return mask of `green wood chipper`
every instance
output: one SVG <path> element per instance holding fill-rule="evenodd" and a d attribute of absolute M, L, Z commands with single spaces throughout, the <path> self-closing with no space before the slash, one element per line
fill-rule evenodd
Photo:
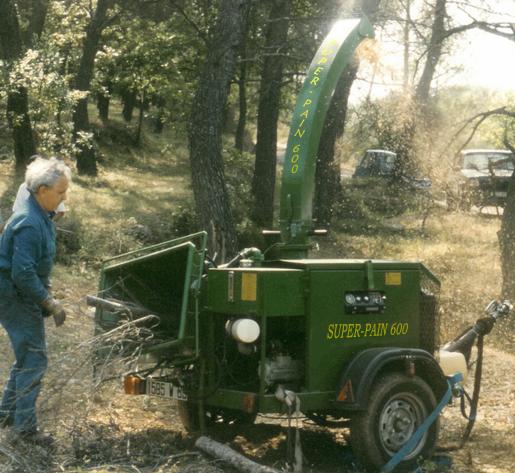
<path fill-rule="evenodd" d="M 202 232 L 128 253 L 107 261 L 102 270 L 98 297 L 89 297 L 89 303 L 95 306 L 98 333 L 118 334 L 124 327 L 127 332 L 114 343 L 98 350 L 98 360 L 117 353 L 134 359 L 124 379 L 126 393 L 151 395 L 177 399 L 181 419 L 188 430 L 202 430 L 217 422 L 238 426 L 253 422 L 258 413 L 288 413 L 295 409 L 322 426 L 338 420 L 350 425 L 352 448 L 364 467 L 377 470 L 390 462 L 404 468 L 431 454 L 437 440 L 439 403 L 449 392 L 458 390 L 458 378 L 450 382 L 448 376 L 460 371 L 465 376 L 471 344 L 481 329 L 458 339 L 448 350 L 439 350 L 438 279 L 420 262 L 346 259 L 313 259 L 307 256 L 311 248 L 310 238 L 325 233 L 314 227 L 312 215 L 315 163 L 321 132 L 335 85 L 363 39 L 374 35 L 367 19 L 338 21 L 314 57 L 296 103 L 284 161 L 280 205 L 280 231 L 264 231 L 272 241 L 266 249 L 246 248 L 226 264 L 217 265 L 206 256 L 206 232 Z M 486 319 L 492 320 L 508 311 L 509 304 L 494 303 Z"/>

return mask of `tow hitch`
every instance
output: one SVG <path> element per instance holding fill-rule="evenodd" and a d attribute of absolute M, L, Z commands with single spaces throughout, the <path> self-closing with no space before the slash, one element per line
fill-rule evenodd
<path fill-rule="evenodd" d="M 512 304 L 506 300 L 500 302 L 493 300 L 485 308 L 486 316 L 478 319 L 474 325 L 468 328 L 452 341 L 444 345 L 440 352 L 440 365 L 447 378 L 448 389 L 436 407 L 409 439 L 381 469 L 382 473 L 392 472 L 395 468 L 414 448 L 453 397 L 460 398 L 462 415 L 467 419 L 468 423 L 461 440 L 458 446 L 440 450 L 450 451 L 462 448 L 469 438 L 476 419 L 482 373 L 483 351 L 483 342 L 484 336 L 490 333 L 497 321 L 507 316 L 513 308 Z M 474 378 L 474 388 L 472 398 L 468 395 L 463 386 L 463 381 L 466 377 L 471 355 L 472 349 L 477 339 L 477 360 Z M 468 400 L 470 407 L 468 415 L 465 405 Z M 418 467 L 415 472 L 419 471 Z"/>

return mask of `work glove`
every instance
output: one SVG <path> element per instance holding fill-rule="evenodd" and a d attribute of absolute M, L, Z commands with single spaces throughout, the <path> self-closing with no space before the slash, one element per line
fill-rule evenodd
<path fill-rule="evenodd" d="M 48 298 L 44 300 L 41 304 L 44 313 L 46 311 L 48 314 L 53 316 L 54 322 L 57 328 L 63 325 L 66 318 L 66 314 L 64 309 L 62 305 L 58 301 L 52 297 L 48 297 Z"/>

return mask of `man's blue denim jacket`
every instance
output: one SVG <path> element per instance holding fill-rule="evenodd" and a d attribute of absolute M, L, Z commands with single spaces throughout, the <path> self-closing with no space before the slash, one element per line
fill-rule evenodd
<path fill-rule="evenodd" d="M 1 236 L 0 243 L 0 298 L 20 297 L 34 303 L 40 303 L 48 297 L 49 278 L 55 255 L 55 226 L 48 213 L 43 210 L 31 194 L 20 212 L 14 213 L 9 219 Z"/>

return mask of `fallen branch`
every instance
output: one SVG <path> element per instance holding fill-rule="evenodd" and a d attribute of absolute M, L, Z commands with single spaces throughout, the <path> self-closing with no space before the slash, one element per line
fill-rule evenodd
<path fill-rule="evenodd" d="M 278 470 L 256 463 L 235 451 L 228 446 L 213 440 L 205 436 L 200 436 L 195 443 L 195 446 L 206 453 L 221 460 L 239 470 L 246 473 L 279 473 Z"/>

